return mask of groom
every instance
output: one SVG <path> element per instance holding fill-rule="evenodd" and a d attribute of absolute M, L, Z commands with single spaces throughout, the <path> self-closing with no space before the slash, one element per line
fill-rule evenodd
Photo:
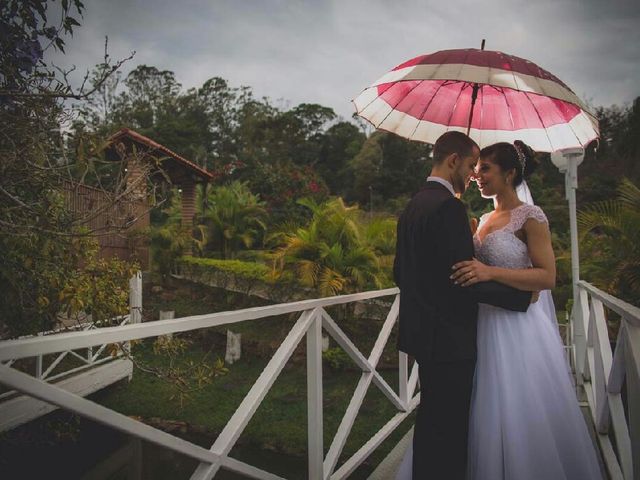
<path fill-rule="evenodd" d="M 479 302 L 517 311 L 526 311 L 531 300 L 531 292 L 524 292 L 493 282 L 478 283 L 465 288 L 454 285 L 450 278 L 453 264 L 474 257 L 474 245 L 465 206 L 455 195 L 465 192 L 479 156 L 479 148 L 475 142 L 461 132 L 447 132 L 436 141 L 433 151 L 433 169 L 425 185 L 410 201 L 398 221 L 394 279 L 401 291 L 399 321 L 399 349 L 414 357 L 418 363 L 421 393 L 414 433 L 413 480 L 464 480 L 466 472 L 469 411 L 476 357 L 476 323 Z"/>

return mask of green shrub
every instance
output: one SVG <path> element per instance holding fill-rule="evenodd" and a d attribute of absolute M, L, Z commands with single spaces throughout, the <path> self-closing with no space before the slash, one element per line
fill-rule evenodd
<path fill-rule="evenodd" d="M 265 263 L 267 259 L 268 251 L 264 250 L 241 250 L 236 253 L 236 259 L 247 262 L 258 262 Z M 212 258 L 214 256 L 210 255 L 208 256 Z"/>
<path fill-rule="evenodd" d="M 328 365 L 332 370 L 336 371 L 343 370 L 351 365 L 351 360 L 349 356 L 340 348 L 336 347 L 337 348 L 330 348 L 322 353 L 323 362 Z"/>
<path fill-rule="evenodd" d="M 272 269 L 265 264 L 253 262 L 247 262 L 239 260 L 228 260 L 187 256 L 182 256 L 180 262 L 186 266 L 194 266 L 206 269 L 216 270 L 234 274 L 245 278 L 268 281 L 270 279 Z"/>

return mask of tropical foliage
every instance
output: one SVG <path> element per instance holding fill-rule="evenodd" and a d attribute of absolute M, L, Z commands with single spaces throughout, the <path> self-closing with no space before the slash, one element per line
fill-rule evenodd
<path fill-rule="evenodd" d="M 582 276 L 607 291 L 611 292 L 635 305 L 640 305 L 640 189 L 625 178 L 620 185 L 618 199 L 594 203 L 581 210 L 578 215 L 581 255 L 586 260 L 582 266 Z"/>
<path fill-rule="evenodd" d="M 234 258 L 240 248 L 250 248 L 256 243 L 261 241 L 266 227 L 265 220 L 267 215 L 264 202 L 250 191 L 246 183 L 236 181 L 226 185 L 215 187 L 208 185 L 199 188 L 197 197 L 198 213 L 207 231 L 208 245 L 214 249 L 219 250 L 223 259 Z"/>
<path fill-rule="evenodd" d="M 288 268 L 295 271 L 303 285 L 316 288 L 321 295 L 333 295 L 361 290 L 369 287 L 380 288 L 385 277 L 381 271 L 378 259 L 373 248 L 366 244 L 358 219 L 361 213 L 357 207 L 348 207 L 340 197 L 318 205 L 311 200 L 301 200 L 300 203 L 310 209 L 312 213 L 311 221 L 304 227 L 298 228 L 284 236 L 283 243 L 274 253 L 275 267 L 281 271 Z"/>

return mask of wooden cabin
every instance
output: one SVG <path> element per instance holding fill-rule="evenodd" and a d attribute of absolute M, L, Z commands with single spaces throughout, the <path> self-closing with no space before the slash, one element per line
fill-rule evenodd
<path fill-rule="evenodd" d="M 149 255 L 147 230 L 150 225 L 150 211 L 154 204 L 151 197 L 154 188 L 164 189 L 175 186 L 181 190 L 182 206 L 182 222 L 185 227 L 192 227 L 195 210 L 196 184 L 209 182 L 215 178 L 214 174 L 199 166 L 157 142 L 128 128 L 123 128 L 110 137 L 105 152 L 105 160 L 122 162 L 122 181 L 119 186 L 122 191 L 108 191 L 81 184 L 70 185 L 67 189 L 68 195 L 67 199 L 73 211 L 81 214 L 85 218 L 84 223 L 93 232 L 99 242 L 101 255 L 110 258 L 114 256 L 128 261 L 135 260 L 140 263 L 142 270 L 149 270 Z"/>

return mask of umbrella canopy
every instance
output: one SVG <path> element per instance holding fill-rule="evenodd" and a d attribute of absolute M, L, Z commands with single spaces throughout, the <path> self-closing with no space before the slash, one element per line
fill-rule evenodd
<path fill-rule="evenodd" d="M 498 142 L 520 139 L 537 151 L 550 152 L 573 147 L 584 147 L 599 136 L 597 119 L 569 87 L 552 74 L 527 60 L 500 52 L 474 49 L 459 49 L 442 51 L 417 57 L 399 65 L 376 81 L 353 100 L 357 113 L 378 128 L 412 140 L 434 143 L 440 135 L 451 130 L 466 132 L 482 147 Z"/>

